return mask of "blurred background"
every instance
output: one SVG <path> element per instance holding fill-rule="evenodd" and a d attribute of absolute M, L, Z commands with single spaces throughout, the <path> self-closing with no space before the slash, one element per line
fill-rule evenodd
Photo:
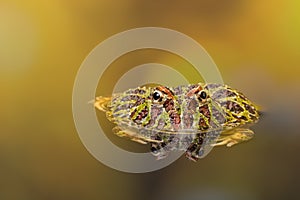
<path fill-rule="evenodd" d="M 86 1 L 68 0 L 38 1 L 0 0 L 0 89 L 1 93 L 0 108 L 0 199 L 170 199 L 295 199 L 299 198 L 300 180 L 299 140 L 298 121 L 300 117 L 299 95 L 300 17 L 300 3 L 296 0 L 277 1 L 255 0 L 251 1 L 239 0 L 205 0 L 185 2 L 176 0 L 160 2 L 131 0 L 123 1 L 90 0 Z M 224 147 L 216 148 L 206 157 L 196 163 L 191 162 L 183 157 L 160 171 L 142 174 L 129 174 L 110 169 L 91 156 L 80 141 L 72 117 L 72 90 L 77 71 L 88 53 L 98 44 L 114 34 L 130 29 L 145 26 L 153 26 L 169 28 L 179 31 L 193 38 L 207 50 L 219 68 L 225 83 L 243 92 L 251 99 L 264 108 L 264 116 L 253 128 L 256 134 L 253 140 L 229 149 Z M 111 92 L 111 87 L 124 72 L 116 69 L 120 66 L 130 67 L 149 62 L 156 62 L 179 68 L 187 63 L 175 55 L 157 50 L 140 50 L 121 57 L 110 66 L 111 72 L 100 80 L 108 87 L 99 87 L 99 95 Z M 141 148 L 139 145 L 112 135 L 110 138 L 122 146 L 132 150 Z M 103 119 L 100 123 L 109 128 L 113 125 Z M 189 77 L 195 81 L 202 80 L 198 77 Z"/>

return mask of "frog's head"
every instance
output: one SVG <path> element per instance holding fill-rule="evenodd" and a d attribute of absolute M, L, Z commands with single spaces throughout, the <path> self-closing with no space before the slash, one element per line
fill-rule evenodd
<path fill-rule="evenodd" d="M 160 115 L 169 116 L 171 121 L 173 120 L 179 123 L 180 118 L 177 112 L 179 107 L 174 94 L 172 90 L 166 87 L 162 86 L 157 86 L 153 87 L 139 87 L 134 89 L 130 89 L 120 94 L 114 95 L 109 106 L 114 120 L 118 123 L 123 123 L 130 124 L 134 123 L 140 125 L 152 127 L 155 124 L 156 120 L 162 119 Z"/>

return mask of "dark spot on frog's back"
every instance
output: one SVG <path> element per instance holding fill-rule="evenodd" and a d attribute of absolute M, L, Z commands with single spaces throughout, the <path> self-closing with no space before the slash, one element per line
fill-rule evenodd
<path fill-rule="evenodd" d="M 137 88 L 135 89 L 131 89 L 125 92 L 125 94 L 144 94 L 147 92 L 143 89 L 141 88 Z"/>
<path fill-rule="evenodd" d="M 133 107 L 134 104 L 132 103 L 127 103 L 129 104 L 125 104 L 117 106 L 115 110 L 113 111 L 116 112 L 127 110 Z"/>
<path fill-rule="evenodd" d="M 247 101 L 247 99 L 244 94 L 243 94 L 240 92 L 238 92 L 239 97 L 243 100 L 246 101 Z"/>
<path fill-rule="evenodd" d="M 205 104 L 199 107 L 199 112 L 205 116 L 205 117 L 210 118 L 210 112 L 209 108 L 207 104 Z"/>
<path fill-rule="evenodd" d="M 216 100 L 221 99 L 228 97 L 233 97 L 238 95 L 232 91 L 228 89 L 221 89 L 213 93 L 212 98 L 212 99 Z"/>
<path fill-rule="evenodd" d="M 168 111 L 169 113 L 169 111 L 174 109 L 174 101 L 171 99 L 167 99 L 164 103 L 163 105 L 167 113 Z"/>
<path fill-rule="evenodd" d="M 203 117 L 200 117 L 199 122 L 199 129 L 202 130 L 207 130 L 209 127 L 205 121 Z"/>
<path fill-rule="evenodd" d="M 123 97 L 122 97 L 120 101 L 122 102 L 135 101 L 135 105 L 139 105 L 143 103 L 144 103 L 145 99 L 137 95 L 127 95 Z"/>
<path fill-rule="evenodd" d="M 211 84 L 207 84 L 205 87 L 205 89 L 210 90 L 218 88 L 224 86 L 222 84 L 210 83 Z"/>
<path fill-rule="evenodd" d="M 145 101 L 145 99 L 140 97 L 137 99 L 136 98 L 136 103 L 135 101 L 134 106 L 137 106 L 143 104 Z"/>
<path fill-rule="evenodd" d="M 142 119 L 143 119 L 147 116 L 149 111 L 147 106 L 145 106 L 145 108 L 139 112 L 135 119 L 132 120 L 136 123 L 139 124 L 140 124 Z M 131 115 L 132 118 L 137 111 L 136 109 Z"/>
<path fill-rule="evenodd" d="M 246 110 L 250 113 L 254 115 L 256 114 L 255 109 L 251 106 L 248 104 L 244 102 L 243 103 L 243 104 Z"/>
<path fill-rule="evenodd" d="M 246 116 L 242 115 L 241 116 L 237 116 L 237 118 L 245 121 L 248 121 L 248 118 Z"/>
<path fill-rule="evenodd" d="M 249 115 L 251 120 L 255 121 L 259 119 L 258 118 L 257 115 L 253 115 L 251 114 Z"/>
<path fill-rule="evenodd" d="M 232 112 L 237 113 L 243 112 L 244 111 L 243 107 L 240 106 L 237 102 L 231 101 L 227 101 L 226 104 L 226 108 Z"/>

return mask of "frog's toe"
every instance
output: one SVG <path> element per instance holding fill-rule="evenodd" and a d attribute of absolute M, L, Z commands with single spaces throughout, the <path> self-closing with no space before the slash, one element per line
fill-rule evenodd
<path fill-rule="evenodd" d="M 225 145 L 228 147 L 231 147 L 239 142 L 236 141 L 234 140 L 229 142 Z"/>
<path fill-rule="evenodd" d="M 220 141 L 210 145 L 214 147 L 217 146 L 227 145 L 225 146 L 230 147 L 234 144 L 230 145 L 228 144 L 230 144 L 228 140 L 226 140 L 223 138 L 217 141 Z"/>
<path fill-rule="evenodd" d="M 199 158 L 199 157 L 194 155 L 190 152 L 187 151 L 185 155 L 186 157 L 187 158 L 192 161 L 195 162 L 197 162 Z"/>
<path fill-rule="evenodd" d="M 244 129 L 240 128 L 235 130 L 231 133 L 226 135 L 222 135 L 218 138 L 216 143 L 211 145 L 214 146 L 219 146 L 226 145 L 227 147 L 231 147 L 236 144 L 246 141 L 250 140 L 253 137 L 254 133 L 253 131 L 249 129 Z"/>
<path fill-rule="evenodd" d="M 109 110 L 108 105 L 112 98 L 113 97 L 106 97 L 98 96 L 100 97 L 96 97 L 95 101 L 92 102 L 94 102 L 94 106 L 98 109 L 103 112 L 107 112 Z"/>
<path fill-rule="evenodd" d="M 142 144 L 147 144 L 147 142 L 141 139 L 137 138 L 131 138 L 132 141 Z"/>

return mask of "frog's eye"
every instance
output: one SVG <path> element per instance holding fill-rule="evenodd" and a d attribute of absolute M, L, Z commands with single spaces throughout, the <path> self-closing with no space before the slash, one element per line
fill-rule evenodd
<path fill-rule="evenodd" d="M 162 93 L 161 92 L 156 90 L 156 91 L 153 92 L 152 97 L 155 102 L 161 101 L 162 99 Z"/>
<path fill-rule="evenodd" d="M 200 98 L 202 99 L 206 99 L 207 97 L 207 93 L 205 91 L 201 91 L 199 95 Z"/>
<path fill-rule="evenodd" d="M 208 95 L 206 91 L 203 90 L 199 92 L 198 95 L 198 100 L 202 102 L 206 100 L 208 97 Z"/>

